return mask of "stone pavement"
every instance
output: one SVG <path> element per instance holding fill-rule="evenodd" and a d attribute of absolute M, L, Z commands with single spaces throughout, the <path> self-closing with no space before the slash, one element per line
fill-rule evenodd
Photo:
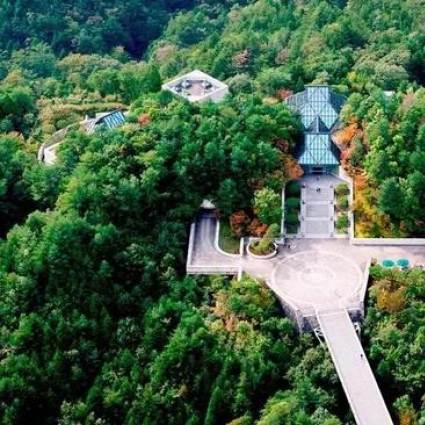
<path fill-rule="evenodd" d="M 358 425 L 386 425 L 392 423 L 387 409 L 346 309 L 358 308 L 362 305 L 366 284 L 362 272 L 372 257 L 379 262 L 385 259 L 407 258 L 412 265 L 425 265 L 425 246 L 355 246 L 350 244 L 348 239 L 322 238 L 304 238 L 287 240 L 286 246 L 280 246 L 277 257 L 267 260 L 261 260 L 244 257 L 238 258 L 226 256 L 215 249 L 216 220 L 211 216 L 204 216 L 197 219 L 192 258 L 192 265 L 199 268 L 199 274 L 203 274 L 202 267 L 208 268 L 208 274 L 213 273 L 221 274 L 224 269 L 236 268 L 266 282 L 282 301 L 291 305 L 291 309 L 302 311 L 311 311 L 315 314 L 322 333 L 327 343 L 333 360 Z M 326 210 L 322 196 L 329 201 L 330 194 L 334 190 L 330 186 L 319 192 L 312 181 L 312 186 L 306 189 L 306 196 L 311 196 L 314 206 L 304 212 L 311 223 L 323 221 Z M 329 230 L 330 224 L 321 225 Z M 315 228 L 320 230 L 316 235 L 320 235 L 322 227 Z"/>
<path fill-rule="evenodd" d="M 334 187 L 344 182 L 333 175 L 322 175 L 318 176 L 308 175 L 300 179 L 301 189 L 300 228 L 299 233 L 300 238 L 331 238 L 335 236 L 335 230 Z"/>
<path fill-rule="evenodd" d="M 302 310 L 313 309 L 328 309 L 349 308 L 354 305 L 358 305 L 362 295 L 362 280 L 363 274 L 358 264 L 337 252 L 317 250 L 299 252 L 288 256 L 279 262 L 273 270 L 269 279 L 271 287 L 281 298 L 292 303 Z"/>
<path fill-rule="evenodd" d="M 241 258 L 229 257 L 217 251 L 214 242 L 216 231 L 216 219 L 211 215 L 201 217 L 197 220 L 192 259 L 192 265 L 196 266 L 217 267 L 217 275 L 226 266 L 235 267 L 241 267 L 245 273 L 274 285 L 273 290 L 288 288 L 287 294 L 289 298 L 298 287 L 302 294 L 303 284 L 310 285 L 310 289 L 305 291 L 305 295 L 316 294 L 312 300 L 307 299 L 308 303 L 313 302 L 313 308 L 321 308 L 319 292 L 325 294 L 327 298 L 334 297 L 339 306 L 340 301 L 347 293 L 348 285 L 352 285 L 353 291 L 358 291 L 358 270 L 363 271 L 369 260 L 374 259 L 380 262 L 385 259 L 407 258 L 412 265 L 425 265 L 425 246 L 366 246 L 350 245 L 349 240 L 332 238 L 322 239 L 295 238 L 287 240 L 285 246 L 280 246 L 277 256 L 269 260 L 255 259 L 245 256 Z M 339 292 L 336 288 L 336 281 L 340 282 L 340 289 L 345 288 L 343 292 Z M 358 303 L 362 302 L 362 294 L 358 292 Z M 303 302 L 300 308 L 306 301 L 303 296 Z M 291 279 L 287 278 L 290 273 Z M 315 285 L 317 290 L 313 291 Z"/>

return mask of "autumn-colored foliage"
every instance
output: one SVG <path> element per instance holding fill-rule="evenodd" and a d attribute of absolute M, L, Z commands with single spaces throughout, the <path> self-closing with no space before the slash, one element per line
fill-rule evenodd
<path fill-rule="evenodd" d="M 283 139 L 276 139 L 274 142 L 274 144 L 277 148 L 283 152 L 288 152 L 289 147 L 289 143 L 287 140 Z"/>
<path fill-rule="evenodd" d="M 355 233 L 357 237 L 394 237 L 395 234 L 398 237 L 402 237 L 406 234 L 403 223 L 397 227 L 392 224 L 388 216 L 379 211 L 377 207 L 378 188 L 372 184 L 364 173 L 359 173 L 354 175 L 355 199 L 352 208 L 355 218 Z"/>
<path fill-rule="evenodd" d="M 142 126 L 148 124 L 150 121 L 150 115 L 147 113 L 142 113 L 138 118 L 138 124 Z"/>
<path fill-rule="evenodd" d="M 293 157 L 287 156 L 284 160 L 284 168 L 286 171 L 289 180 L 296 180 L 300 178 L 301 178 L 304 173 L 303 169 Z"/>
<path fill-rule="evenodd" d="M 256 218 L 251 221 L 251 222 L 247 227 L 249 234 L 256 237 L 260 237 L 264 235 L 267 230 L 267 225 L 262 223 Z"/>
<path fill-rule="evenodd" d="M 276 91 L 276 94 L 279 99 L 283 101 L 284 100 L 291 96 L 293 93 L 293 91 L 286 89 L 280 89 Z"/>
<path fill-rule="evenodd" d="M 417 420 L 415 412 L 412 408 L 408 408 L 399 413 L 399 424 L 402 425 L 413 425 L 417 423 Z"/>
<path fill-rule="evenodd" d="M 246 67 L 250 58 L 250 52 L 248 49 L 244 49 L 244 50 L 235 55 L 233 58 L 234 65 L 239 68 L 243 68 Z"/>
<path fill-rule="evenodd" d="M 380 290 L 377 295 L 377 307 L 379 310 L 383 310 L 391 314 L 399 312 L 403 310 L 406 303 L 406 296 L 405 298 L 406 291 L 406 287 L 400 287 L 394 291 L 383 289 Z"/>
<path fill-rule="evenodd" d="M 246 229 L 250 222 L 250 218 L 246 212 L 244 211 L 238 211 L 230 215 L 229 222 L 232 230 L 235 234 L 236 236 L 241 237 L 245 233 Z"/>
<path fill-rule="evenodd" d="M 339 144 L 343 146 L 348 146 L 354 137 L 356 135 L 357 135 L 358 126 L 356 121 L 352 120 L 349 124 L 334 134 L 334 137 L 338 144 Z"/>

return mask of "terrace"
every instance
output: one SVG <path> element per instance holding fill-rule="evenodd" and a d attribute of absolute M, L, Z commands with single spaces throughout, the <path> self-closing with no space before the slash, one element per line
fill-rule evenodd
<path fill-rule="evenodd" d="M 192 102 L 211 100 L 215 102 L 221 101 L 228 92 L 228 86 L 225 84 L 198 70 L 194 71 L 179 77 L 161 86 L 164 90 L 168 90 L 175 94 L 184 98 Z"/>

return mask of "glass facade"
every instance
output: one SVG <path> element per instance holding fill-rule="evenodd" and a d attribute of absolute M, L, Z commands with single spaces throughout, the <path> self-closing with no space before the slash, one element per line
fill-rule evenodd
<path fill-rule="evenodd" d="M 96 118 L 88 121 L 86 125 L 86 130 L 89 134 L 101 129 L 111 130 L 125 123 L 125 116 L 121 110 L 116 110 L 118 111 L 114 111 L 106 113 L 98 114 Z"/>
<path fill-rule="evenodd" d="M 329 86 L 323 85 L 316 86 L 307 86 L 305 91 L 294 95 L 290 97 L 286 100 L 287 105 L 295 112 L 299 113 L 304 129 L 304 141 L 299 158 L 299 163 L 305 168 L 307 172 L 313 168 L 322 167 L 329 169 L 339 165 L 338 150 L 331 140 L 330 136 L 332 131 L 338 123 L 338 117 L 344 103 L 344 97 L 330 91 Z"/>
<path fill-rule="evenodd" d="M 324 166 L 333 165 L 339 165 L 339 162 L 330 148 L 331 143 L 330 138 L 328 134 L 314 134 L 305 134 L 304 145 L 304 150 L 298 160 L 301 165 Z"/>

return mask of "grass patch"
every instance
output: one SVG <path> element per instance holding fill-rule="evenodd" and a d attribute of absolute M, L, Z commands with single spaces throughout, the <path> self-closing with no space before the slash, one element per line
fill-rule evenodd
<path fill-rule="evenodd" d="M 228 253 L 235 254 L 239 254 L 240 250 L 240 238 L 234 235 L 229 224 L 226 222 L 220 222 L 219 241 L 219 247 L 224 251 Z"/>

